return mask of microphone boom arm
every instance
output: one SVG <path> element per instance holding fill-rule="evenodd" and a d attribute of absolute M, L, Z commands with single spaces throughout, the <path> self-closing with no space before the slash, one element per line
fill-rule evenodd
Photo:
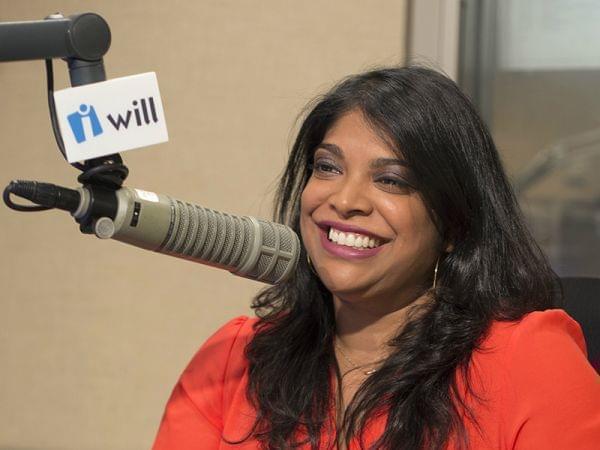
<path fill-rule="evenodd" d="M 71 86 L 74 87 L 106 80 L 103 58 L 111 44 L 110 28 L 105 20 L 97 14 L 87 12 L 66 17 L 58 13 L 50 15 L 43 20 L 11 22 L 0 22 L 0 62 L 45 59 L 48 84 L 48 102 L 53 131 L 60 151 L 65 156 L 63 141 L 55 110 L 53 91 L 53 79 L 52 58 L 61 58 L 68 63 Z M 114 154 L 87 160 L 83 163 L 71 164 L 83 172 L 78 179 L 83 185 L 100 185 L 115 190 L 119 188 L 129 173 L 119 154 Z M 41 206 L 31 207 L 14 205 L 5 191 L 4 200 L 9 207 L 23 211 L 39 211 L 49 208 Z M 91 232 L 91 223 L 81 223 L 82 232 Z"/>
<path fill-rule="evenodd" d="M 0 23 L 0 62 L 62 58 L 68 61 L 72 87 L 106 80 L 102 58 L 109 49 L 111 41 L 110 29 L 106 21 L 96 13 L 84 13 L 65 17 L 60 14 L 49 15 L 45 20 Z"/>

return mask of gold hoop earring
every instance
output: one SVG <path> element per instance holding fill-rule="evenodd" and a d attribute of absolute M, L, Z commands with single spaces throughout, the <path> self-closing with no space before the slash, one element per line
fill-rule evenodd
<path fill-rule="evenodd" d="M 437 280 L 437 276 L 439 264 L 440 257 L 438 256 L 435 267 L 434 272 L 433 284 L 432 288 L 434 289 L 436 288 Z"/>

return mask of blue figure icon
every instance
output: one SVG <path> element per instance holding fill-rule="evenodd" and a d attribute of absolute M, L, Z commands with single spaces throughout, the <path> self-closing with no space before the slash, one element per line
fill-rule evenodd
<path fill-rule="evenodd" d="M 97 136 L 103 133 L 102 127 L 93 106 L 84 104 L 81 104 L 78 111 L 68 115 L 67 117 L 69 124 L 77 142 L 80 143 L 86 141 L 86 137 L 83 124 L 83 119 L 88 118 L 91 125 L 93 136 Z"/>

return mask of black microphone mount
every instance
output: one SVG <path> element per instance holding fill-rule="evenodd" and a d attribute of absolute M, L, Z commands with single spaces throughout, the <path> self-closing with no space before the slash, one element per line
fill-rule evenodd
<path fill-rule="evenodd" d="M 64 146 L 54 104 L 54 85 L 52 59 L 60 58 L 67 62 L 71 86 L 74 87 L 106 80 L 103 58 L 111 45 L 111 34 L 107 22 L 96 13 L 84 13 L 66 17 L 56 12 L 43 20 L 14 22 L 0 22 L 0 62 L 35 60 L 44 59 L 46 65 L 48 92 L 48 103 L 53 131 L 58 147 L 62 154 L 66 158 Z M 115 191 L 121 187 L 129 172 L 120 155 L 117 153 L 80 162 L 71 165 L 82 171 L 77 180 L 88 190 L 113 195 Z M 20 211 L 38 211 L 61 207 L 49 201 L 40 201 L 37 206 L 17 205 L 10 198 L 11 194 L 34 200 L 46 198 L 32 194 L 44 189 L 54 192 L 47 183 L 13 181 L 5 189 L 3 199 L 10 208 Z M 93 222 L 98 218 L 91 215 L 77 219 L 83 233 L 93 233 Z"/>

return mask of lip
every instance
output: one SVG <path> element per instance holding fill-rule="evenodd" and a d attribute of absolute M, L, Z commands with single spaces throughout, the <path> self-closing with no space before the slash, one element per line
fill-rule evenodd
<path fill-rule="evenodd" d="M 363 259 L 371 257 L 381 252 L 385 244 L 384 243 L 377 247 L 373 248 L 368 248 L 360 250 L 352 247 L 339 245 L 329 240 L 327 236 L 327 230 L 319 226 L 320 238 L 322 247 L 329 253 L 337 257 L 348 259 Z M 360 233 L 356 227 L 350 227 L 354 229 L 341 229 L 331 225 L 335 228 L 344 231 Z M 371 233 L 370 236 L 374 236 Z"/>

